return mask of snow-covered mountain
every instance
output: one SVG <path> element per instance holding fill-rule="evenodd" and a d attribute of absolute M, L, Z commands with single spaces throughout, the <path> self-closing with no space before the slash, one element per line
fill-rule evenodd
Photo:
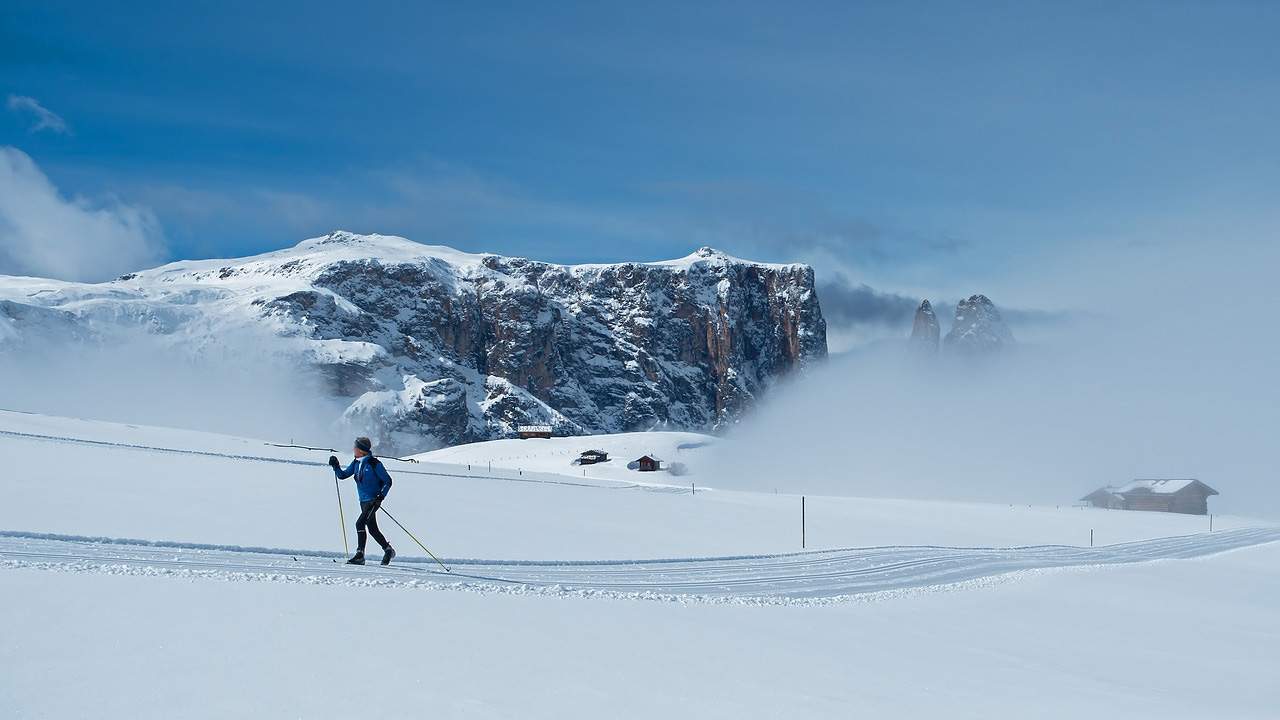
<path fill-rule="evenodd" d="M 140 329 L 197 353 L 240 331 L 268 332 L 267 347 L 244 348 L 246 352 L 274 354 L 321 372 L 332 394 L 346 402 L 345 420 L 380 435 L 384 446 L 415 449 L 509 436 L 518 424 L 548 423 L 564 434 L 614 432 L 656 428 L 709 431 L 733 422 L 776 378 L 826 356 L 826 329 L 808 265 L 749 263 L 705 247 L 682 259 L 663 262 L 565 266 L 423 245 L 397 237 L 336 232 L 284 250 L 242 259 L 179 262 L 96 285 L 0 276 L 0 352 L 63 339 L 110 343 L 125 331 Z"/>
<path fill-rule="evenodd" d="M 992 301 L 984 295 L 978 294 L 960 301 L 956 306 L 955 319 L 943 342 L 948 351 L 961 356 L 981 356 L 999 352 L 1015 343 L 1012 333 Z"/>

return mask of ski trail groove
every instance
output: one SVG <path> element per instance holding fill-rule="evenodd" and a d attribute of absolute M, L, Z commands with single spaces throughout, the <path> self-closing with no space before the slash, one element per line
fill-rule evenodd
<path fill-rule="evenodd" d="M 338 555 L 321 551 L 293 550 L 0 531 L 0 565 L 114 573 L 202 575 L 222 578 L 409 587 L 452 587 L 460 589 L 724 602 L 797 603 L 849 599 L 865 595 L 921 592 L 942 587 L 985 582 L 1012 573 L 1059 568 L 1103 566 L 1200 557 L 1280 540 L 1280 527 L 1260 527 L 1147 540 L 1092 548 L 1054 545 L 1001 548 L 914 546 L 855 548 L 771 555 L 608 561 L 520 561 L 448 559 L 453 573 L 445 573 L 428 558 L 401 557 L 391 566 L 346 566 Z"/>

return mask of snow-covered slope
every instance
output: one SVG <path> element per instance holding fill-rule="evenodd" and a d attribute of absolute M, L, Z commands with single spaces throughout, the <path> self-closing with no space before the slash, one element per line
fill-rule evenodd
<path fill-rule="evenodd" d="M 561 435 L 659 428 L 708 431 L 733 421 L 778 377 L 826 355 L 825 329 L 809 266 L 749 263 L 704 247 L 688 257 L 668 262 L 565 266 L 422 245 L 402 238 L 337 232 L 283 250 L 243 259 L 179 262 L 93 285 L 0 276 L 0 352 L 20 353 L 62 339 L 120 343 L 123 330 L 140 330 L 185 351 L 198 354 L 245 336 L 257 338 L 251 347 L 231 347 L 232 353 L 280 356 L 300 367 L 319 369 L 333 394 L 348 403 L 345 416 L 351 426 L 371 428 L 384 444 L 414 449 L 509 436 L 516 424 L 551 423 Z"/>
<path fill-rule="evenodd" d="M 689 485 L 698 481 L 700 472 L 710 460 L 708 451 L 716 441 L 716 437 L 695 433 L 669 432 L 640 432 L 576 437 L 557 437 L 546 439 L 506 439 L 455 446 L 413 456 L 423 462 L 462 464 L 474 467 L 495 467 L 659 484 Z M 644 454 L 662 461 L 662 470 L 654 473 L 640 473 L 634 468 L 635 462 Z M 587 450 L 603 451 L 609 455 L 608 461 L 587 465 L 579 464 L 580 455 Z"/>
<path fill-rule="evenodd" d="M 698 483 L 712 448 L 688 448 L 701 436 L 667 433 L 487 442 L 423 455 L 417 464 L 387 460 L 396 482 L 388 507 L 445 557 L 596 560 L 777 553 L 801 550 L 801 498 L 786 493 L 729 491 Z M 0 454 L 12 458 L 40 458 L 17 473 L 0 473 L 0 529 L 265 547 L 341 549 L 332 476 L 325 464 L 330 451 L 282 448 L 243 438 L 0 411 Z M 822 496 L 806 498 L 807 549 L 894 545 L 1014 546 L 1042 544 L 1088 545 L 1091 529 L 1099 545 L 1202 532 L 1208 527 L 1204 517 L 1045 506 L 1027 506 Z M 661 451 L 688 464 L 689 477 L 626 470 L 625 461 L 641 449 Z M 579 446 L 626 451 L 615 463 L 583 467 L 568 465 Z M 1224 530 L 1259 525 L 1243 519 L 1218 516 L 1214 528 Z M 348 441 L 335 439 L 313 444 L 333 446 L 349 459 Z M 357 505 L 349 482 L 343 489 L 348 516 Z"/>
<path fill-rule="evenodd" d="M 245 582 L 0 567 L 6 621 L 0 644 L 0 706 L 13 718 L 209 719 L 235 717 L 345 718 L 369 715 L 454 719 L 671 718 L 873 718 L 985 720 L 995 718 L 1169 720 L 1273 717 L 1280 698 L 1275 598 L 1280 596 L 1280 543 L 1195 560 L 1148 563 L 1100 570 L 1025 574 L 1017 582 L 888 600 L 801 607 L 658 603 L 579 597 L 429 591 L 340 584 L 272 582 L 271 572 Z"/>
<path fill-rule="evenodd" d="M 382 715 L 447 717 L 850 717 L 1267 717 L 1276 704 L 1275 599 L 1279 590 L 1277 528 L 1239 518 L 1218 518 L 1212 534 L 1201 517 L 1088 509 L 808 497 L 808 553 L 800 550 L 799 497 L 645 485 L 594 475 L 617 469 L 567 466 L 565 453 L 587 445 L 630 455 L 643 448 L 673 455 L 700 436 L 668 433 L 485 443 L 425 455 L 419 463 L 387 461 L 396 481 L 386 507 L 453 567 L 444 574 L 388 519 L 381 523 L 403 556 L 389 568 L 354 568 L 331 562 L 343 551 L 328 452 L 276 447 L 254 439 L 0 411 L 0 452 L 16 471 L 0 475 L 0 588 L 6 624 L 0 638 L 0 712 L 15 717 L 334 717 L 365 713 L 373 696 Z M 359 662 L 378 668 L 376 696 L 359 690 Z M 342 485 L 347 533 L 354 518 L 354 491 Z M 699 448 L 683 448 L 694 477 L 706 461 Z M 145 702 L 139 702 L 138 668 L 145 668 Z"/>

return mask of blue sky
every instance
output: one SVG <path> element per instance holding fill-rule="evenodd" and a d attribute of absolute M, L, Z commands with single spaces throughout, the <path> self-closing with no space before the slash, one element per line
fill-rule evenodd
<path fill-rule="evenodd" d="M 953 293 L 996 287 L 1025 299 L 1028 289 L 1008 280 L 1075 245 L 1148 242 L 1172 216 L 1239 217 L 1274 206 L 1280 181 L 1280 3 L 1251 3 L 571 3 L 296 3 L 99 4 L 10 1 L 0 19 L 0 89 L 10 100 L 0 120 L 0 145 L 20 151 L 65 199 L 143 212 L 156 259 L 239 255 L 282 247 L 335 228 L 401 234 L 416 240 L 564 262 L 672 258 L 705 244 L 762 260 L 811 260 L 825 272 L 905 292 Z M 66 124 L 33 130 L 40 118 L 27 98 Z"/>

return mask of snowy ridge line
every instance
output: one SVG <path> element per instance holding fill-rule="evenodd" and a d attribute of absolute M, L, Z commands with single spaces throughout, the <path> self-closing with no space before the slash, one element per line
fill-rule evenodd
<path fill-rule="evenodd" d="M 266 553 L 119 542 L 111 544 L 40 538 L 36 534 L 9 531 L 0 536 L 0 566 L 108 573 L 412 588 L 459 589 L 487 592 L 523 592 L 584 597 L 651 599 L 693 602 L 772 604 L 806 604 L 897 597 L 954 588 L 991 585 L 1015 577 L 1063 568 L 1088 568 L 1201 557 L 1280 540 L 1280 527 L 1264 527 L 1156 539 L 1094 548 L 1049 545 L 1011 548 L 888 547 L 729 559 L 695 558 L 667 561 L 567 561 L 549 564 L 514 561 L 452 561 L 453 573 L 448 575 L 422 557 L 385 567 L 336 564 L 328 553 Z"/>
<path fill-rule="evenodd" d="M 225 459 L 315 467 L 328 467 L 327 463 L 283 458 L 155 446 L 21 432 L 9 430 L 0 430 L 0 436 L 48 442 L 76 444 L 151 452 L 219 458 Z M 612 490 L 619 489 L 635 489 L 648 490 L 649 486 L 606 479 L 601 480 L 613 484 L 607 485 L 579 482 L 575 481 L 443 472 L 397 468 L 397 474 L 404 474 L 471 479 L 482 479 Z M 666 486 L 653 486 L 665 490 Z"/>

